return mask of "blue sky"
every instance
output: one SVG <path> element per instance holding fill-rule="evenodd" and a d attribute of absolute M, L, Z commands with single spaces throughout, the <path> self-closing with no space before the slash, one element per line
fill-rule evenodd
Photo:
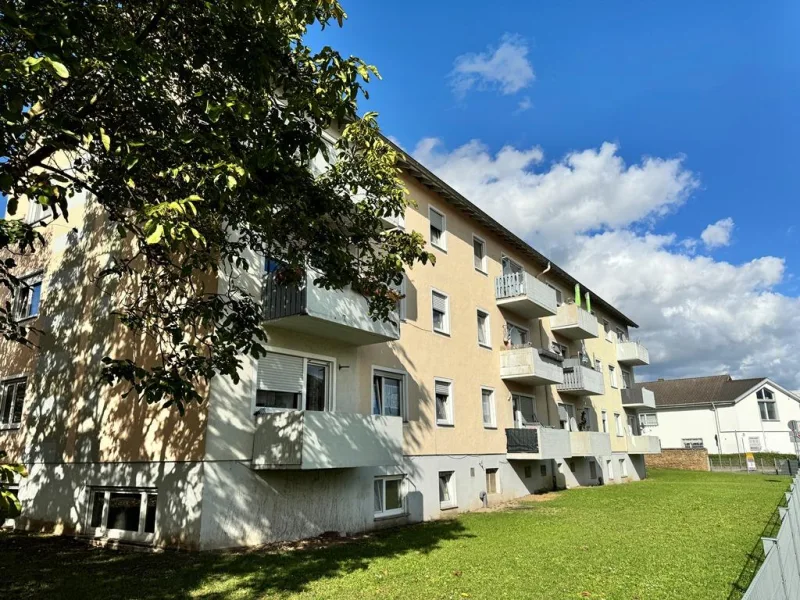
<path fill-rule="evenodd" d="M 645 372 L 652 375 L 693 375 L 727 371 L 736 375 L 771 374 L 788 386 L 800 387 L 800 361 L 791 357 L 800 332 L 797 273 L 800 268 L 800 205 L 797 201 L 800 128 L 800 2 L 501 2 L 490 6 L 477 2 L 406 2 L 400 7 L 359 0 L 343 0 L 349 18 L 343 28 L 311 33 L 312 44 L 326 43 L 378 66 L 384 80 L 370 86 L 371 98 L 361 109 L 378 110 L 382 129 L 472 199 L 510 226 L 529 218 L 529 226 L 515 226 L 517 232 L 570 267 L 641 323 L 641 337 L 650 342 L 663 364 Z M 552 219 L 550 188 L 597 178 L 567 198 L 574 209 L 599 201 L 612 222 L 596 216 L 577 228 Z M 635 252 L 664 276 L 647 290 L 629 291 L 607 280 L 626 254 Z M 606 141 L 622 165 L 618 173 L 568 164 L 571 181 L 558 178 L 569 154 L 599 150 Z M 673 168 L 670 175 L 648 176 L 644 157 L 652 157 Z M 681 316 L 693 311 L 706 315 L 683 324 L 696 332 L 672 333 Z M 626 210 L 631 201 L 624 193 L 637 180 L 636 197 L 648 197 L 644 207 Z M 492 67 L 516 69 L 516 80 L 494 76 Z M 457 74 L 459 64 L 474 67 L 466 84 Z M 499 153 L 507 146 L 524 158 L 506 161 Z M 530 180 L 531 175 L 552 175 L 551 186 Z M 722 236 L 701 232 L 721 221 Z M 631 278 L 648 276 L 640 266 L 628 273 Z M 516 62 L 492 62 L 517 51 Z M 741 306 L 760 306 L 757 316 Z M 534 77 L 527 76 L 519 61 L 528 65 Z M 644 298 L 655 307 L 641 309 Z M 473 175 L 486 166 L 485 178 Z M 646 173 L 627 172 L 640 166 Z"/>

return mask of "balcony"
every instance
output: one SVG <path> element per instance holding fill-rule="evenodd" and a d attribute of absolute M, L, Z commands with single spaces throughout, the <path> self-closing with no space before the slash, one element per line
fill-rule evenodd
<path fill-rule="evenodd" d="M 570 443 L 572 456 L 611 456 L 611 449 L 610 436 L 606 433 L 590 431 L 579 431 L 577 432 L 570 432 Z"/>
<path fill-rule="evenodd" d="M 602 395 L 604 392 L 604 382 L 602 373 L 585 364 L 578 358 L 564 359 L 563 367 L 564 375 L 564 383 L 557 386 L 557 390 L 563 394 L 568 394 L 584 396 L 587 395 Z"/>
<path fill-rule="evenodd" d="M 617 359 L 620 364 L 635 366 L 649 365 L 650 363 L 648 350 L 639 342 L 629 341 L 617 342 Z"/>
<path fill-rule="evenodd" d="M 526 272 L 517 272 L 495 278 L 495 294 L 498 307 L 505 309 L 526 319 L 533 319 L 557 314 L 556 291 Z"/>
<path fill-rule="evenodd" d="M 660 439 L 656 436 L 641 435 L 637 436 L 629 436 L 627 445 L 629 454 L 658 454 L 661 452 Z"/>
<path fill-rule="evenodd" d="M 581 307 L 574 304 L 563 304 L 558 307 L 557 315 L 550 317 L 550 322 L 551 330 L 569 339 L 576 340 L 597 338 L 599 326 L 596 317 Z"/>
<path fill-rule="evenodd" d="M 512 460 L 545 460 L 570 457 L 570 436 L 568 430 L 539 426 L 534 427 L 506 429 L 507 445 L 507 459 Z"/>
<path fill-rule="evenodd" d="M 653 392 L 640 386 L 637 386 L 632 388 L 626 388 L 621 390 L 622 402 L 623 407 L 634 409 L 644 408 L 655 409 L 655 400 Z"/>
<path fill-rule="evenodd" d="M 501 363 L 500 372 L 502 380 L 509 380 L 530 385 L 546 385 L 564 383 L 564 374 L 562 366 L 562 358 L 556 354 L 542 349 L 526 346 L 506 349 L 500 352 L 500 359 Z"/>
<path fill-rule="evenodd" d="M 256 470 L 279 469 L 291 469 L 304 470 L 388 466 L 396 466 L 402 463 L 402 418 L 332 412 L 292 410 L 257 414 L 256 432 L 254 436 L 252 468 Z"/>
<path fill-rule="evenodd" d="M 315 275 L 310 270 L 299 284 L 284 284 L 277 281 L 274 273 L 265 273 L 263 286 L 264 316 L 269 325 L 331 339 L 358 346 L 391 341 L 399 339 L 399 320 L 395 312 L 387 322 L 373 320 L 369 312 L 367 298 L 351 289 L 337 290 L 327 290 L 314 284 Z"/>

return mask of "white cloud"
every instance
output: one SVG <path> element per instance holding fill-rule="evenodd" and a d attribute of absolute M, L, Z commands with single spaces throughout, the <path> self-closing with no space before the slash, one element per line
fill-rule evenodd
<path fill-rule="evenodd" d="M 709 249 L 726 246 L 730 244 L 732 234 L 734 227 L 734 222 L 731 217 L 722 219 L 713 224 L 708 225 L 701 234 L 701 238 L 706 247 Z"/>
<path fill-rule="evenodd" d="M 526 42 L 518 35 L 506 34 L 502 36 L 500 45 L 495 48 L 488 48 L 486 52 L 462 54 L 455 59 L 453 69 L 450 74 L 451 84 L 456 94 L 462 98 L 470 89 L 486 90 L 497 89 L 504 95 L 514 94 L 530 85 L 535 79 L 533 68 L 527 57 L 529 50 Z"/>
<path fill-rule="evenodd" d="M 659 235 L 651 232 L 661 216 L 678 209 L 698 187 L 697 177 L 685 167 L 684 158 L 644 158 L 636 164 L 625 164 L 615 144 L 607 143 L 598 148 L 572 152 L 556 162 L 546 165 L 541 147 L 517 149 L 508 145 L 494 154 L 476 139 L 449 152 L 435 139 L 424 139 L 417 146 L 414 155 L 478 205 L 527 240 L 641 325 L 637 335 L 651 350 L 652 367 L 638 372 L 646 378 L 715 374 L 728 371 L 735 376 L 769 376 L 791 389 L 800 388 L 800 353 L 796 352 L 796 341 L 800 335 L 800 298 L 777 293 L 776 286 L 788 279 L 782 258 L 762 256 L 742 264 L 732 264 L 694 253 L 699 240 L 682 240 L 673 234 Z M 729 232 L 734 226 L 723 220 L 716 224 Z"/>
<path fill-rule="evenodd" d="M 518 104 L 518 109 L 517 107 L 516 113 L 520 113 L 529 110 L 534 106 L 530 98 L 526 96 L 526 97 L 522 98 Z"/>

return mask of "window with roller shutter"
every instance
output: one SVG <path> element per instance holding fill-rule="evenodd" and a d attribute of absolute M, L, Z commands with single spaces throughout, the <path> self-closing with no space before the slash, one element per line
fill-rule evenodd
<path fill-rule="evenodd" d="M 446 235 L 446 219 L 445 215 L 432 207 L 429 207 L 430 235 L 430 242 L 433 246 L 445 251 L 446 251 L 446 244 L 447 240 Z"/>

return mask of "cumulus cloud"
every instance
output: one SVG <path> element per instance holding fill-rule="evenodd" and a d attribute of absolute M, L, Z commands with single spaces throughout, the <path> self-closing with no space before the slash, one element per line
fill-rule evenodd
<path fill-rule="evenodd" d="M 517 113 L 525 112 L 533 107 L 533 104 L 530 98 L 526 96 L 526 97 L 522 98 L 518 104 Z"/>
<path fill-rule="evenodd" d="M 776 287 L 787 279 L 784 260 L 767 255 L 741 264 L 733 264 L 695 253 L 698 240 L 680 240 L 674 233 L 654 234 L 659 218 L 680 208 L 698 187 L 698 177 L 687 168 L 683 157 L 662 158 L 646 157 L 635 163 L 626 165 L 614 143 L 572 152 L 552 163 L 546 163 L 542 149 L 505 147 L 494 153 L 476 139 L 450 152 L 433 138 L 420 141 L 414 155 L 475 203 L 553 259 L 641 325 L 636 335 L 650 348 L 652 367 L 638 370 L 639 378 L 694 376 L 728 372 L 741 377 L 769 376 L 791 389 L 800 388 L 800 355 L 795 349 L 800 330 L 800 298 L 777 293 Z M 727 244 L 734 223 L 725 219 L 713 225 L 727 232 Z M 715 233 L 701 238 L 706 246 L 724 239 Z"/>
<path fill-rule="evenodd" d="M 450 76 L 451 84 L 455 94 L 462 98 L 469 90 L 498 90 L 503 94 L 508 95 L 516 93 L 530 85 L 535 79 L 533 68 L 527 57 L 529 50 L 526 41 L 518 35 L 505 34 L 496 48 L 488 48 L 486 52 L 462 54 L 456 58 Z"/>
<path fill-rule="evenodd" d="M 701 234 L 701 238 L 706 247 L 710 249 L 726 246 L 730 244 L 732 234 L 734 227 L 734 223 L 733 219 L 729 217 L 718 221 L 707 226 Z"/>

